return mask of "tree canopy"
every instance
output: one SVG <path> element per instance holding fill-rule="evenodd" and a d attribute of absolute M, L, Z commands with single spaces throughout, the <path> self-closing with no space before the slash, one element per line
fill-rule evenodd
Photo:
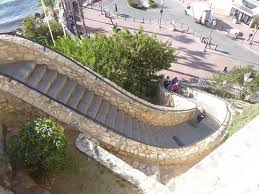
<path fill-rule="evenodd" d="M 97 34 L 91 38 L 80 39 L 76 37 L 61 37 L 57 39 L 55 49 L 60 51 L 79 62 L 89 67 L 103 76 L 109 79 L 128 91 L 143 98 L 152 96 L 160 78 L 157 74 L 157 72 L 163 69 L 169 68 L 171 63 L 175 60 L 176 54 L 176 49 L 172 48 L 170 42 L 163 42 L 158 40 L 156 36 L 147 34 L 142 30 L 135 33 L 132 33 L 127 30 L 122 30 L 107 37 L 103 34 Z"/>

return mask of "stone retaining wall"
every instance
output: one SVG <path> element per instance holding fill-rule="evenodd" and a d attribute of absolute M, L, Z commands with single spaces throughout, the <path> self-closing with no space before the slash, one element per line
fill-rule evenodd
<path fill-rule="evenodd" d="M 196 107 L 196 104 L 190 100 L 187 99 L 175 93 L 171 92 L 170 92 L 162 86 L 160 86 L 160 93 L 159 98 L 160 104 L 161 104 L 165 106 L 174 107 L 175 110 L 183 110 L 187 108 L 188 107 Z"/>
<path fill-rule="evenodd" d="M 55 69 L 60 73 L 64 74 L 73 79 L 98 95 L 101 96 L 112 104 L 116 106 L 121 110 L 144 123 L 155 126 L 165 127 L 172 126 L 188 121 L 196 111 L 196 106 L 192 103 L 186 103 L 182 110 L 172 107 L 167 107 L 157 106 L 147 102 L 129 93 L 112 82 L 104 78 L 87 68 L 78 65 L 72 61 L 53 51 L 33 42 L 16 36 L 6 35 L 0 35 L 0 59 L 1 63 L 6 62 L 12 63 L 18 61 L 34 61 L 39 64 L 46 64 L 48 68 Z M 189 102 L 183 98 L 181 101 Z M 175 103 L 175 107 L 177 107 L 176 102 Z"/>
<path fill-rule="evenodd" d="M 108 130 L 102 126 L 87 118 L 54 101 L 52 101 L 47 97 L 35 91 L 24 85 L 13 80 L 11 81 L 7 78 L 3 76 L 0 76 L 0 93 L 6 93 L 21 100 L 24 103 L 30 106 L 26 109 L 21 110 L 25 112 L 30 112 L 32 106 L 38 109 L 61 123 L 64 123 L 87 134 L 90 138 L 103 147 L 121 155 L 148 163 L 154 163 L 162 165 L 180 164 L 187 163 L 197 160 L 200 156 L 200 155 L 209 150 L 220 142 L 223 136 L 225 128 L 225 123 L 223 123 L 219 129 L 209 137 L 195 144 L 189 146 L 171 149 L 165 149 L 147 145 L 121 136 Z M 16 105 L 17 106 L 21 106 L 21 103 Z M 227 117 L 225 121 L 229 121 Z"/>

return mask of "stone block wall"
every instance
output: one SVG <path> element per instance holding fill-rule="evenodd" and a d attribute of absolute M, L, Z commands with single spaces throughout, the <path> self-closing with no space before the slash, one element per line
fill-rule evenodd
<path fill-rule="evenodd" d="M 170 92 L 166 89 L 164 87 L 160 87 L 160 93 L 159 98 L 160 104 L 164 105 L 165 106 L 174 107 L 175 110 L 183 110 L 187 109 L 191 107 L 196 107 L 196 104 L 192 101 L 177 94 L 172 92 Z"/>
<path fill-rule="evenodd" d="M 25 107 L 23 108 L 16 108 L 22 110 L 23 113 L 28 111 L 28 115 L 33 114 L 36 109 L 41 113 L 47 115 L 61 123 L 67 124 L 71 127 L 84 132 L 91 139 L 95 142 L 108 150 L 110 150 L 115 153 L 134 159 L 142 161 L 146 163 L 153 163 L 163 165 L 180 164 L 189 163 L 196 160 L 204 153 L 216 146 L 222 139 L 225 129 L 225 123 L 223 123 L 218 130 L 209 137 L 195 144 L 184 147 L 171 149 L 169 148 L 160 148 L 144 144 L 127 138 L 108 130 L 102 126 L 87 118 L 54 101 L 52 101 L 47 97 L 31 89 L 24 85 L 13 80 L 11 81 L 7 78 L 3 76 L 0 76 L 0 93 L 10 96 L 14 96 L 9 100 L 10 104 L 10 112 L 17 110 L 11 107 Z M 11 105 L 14 101 L 15 106 Z M 4 100 L 2 104 L 6 105 Z"/>
<path fill-rule="evenodd" d="M 98 95 L 101 96 L 119 109 L 144 123 L 155 126 L 166 127 L 173 126 L 190 120 L 196 110 L 196 105 L 183 98 L 181 100 L 175 101 L 174 106 L 176 107 L 165 107 L 154 105 L 139 98 L 131 94 L 110 81 L 102 77 L 88 68 L 80 66 L 59 54 L 31 41 L 16 36 L 6 35 L 0 35 L 0 59 L 1 63 L 5 62 L 28 61 L 34 61 L 39 64 L 46 64 L 48 68 L 55 69 L 60 73 L 64 74 L 73 79 Z M 179 104 L 183 105 L 180 110 L 179 108 L 178 101 L 182 101 Z"/>

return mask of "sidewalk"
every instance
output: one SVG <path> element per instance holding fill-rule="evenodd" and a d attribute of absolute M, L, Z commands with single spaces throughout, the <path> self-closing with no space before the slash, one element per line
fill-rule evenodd
<path fill-rule="evenodd" d="M 177 77 L 182 80 L 191 81 L 197 81 L 198 77 L 208 78 L 212 76 L 215 71 L 222 71 L 226 65 L 230 71 L 235 65 L 231 60 L 231 58 L 226 58 L 223 51 L 215 51 L 213 47 L 213 49 L 207 49 L 207 53 L 203 52 L 205 44 L 200 42 L 200 36 L 192 31 L 186 27 L 176 23 L 177 31 L 170 31 L 171 26 L 168 21 L 165 25 L 164 21 L 160 29 L 156 21 L 147 21 L 147 23 L 143 23 L 143 21 L 131 21 L 120 18 L 117 18 L 112 21 L 117 24 L 121 28 L 127 28 L 131 31 L 134 31 L 143 28 L 145 32 L 152 34 L 156 34 L 158 38 L 164 41 L 171 41 L 173 47 L 177 48 L 178 54 L 177 61 L 173 63 L 169 69 L 161 71 L 160 73 L 172 78 Z M 101 12 L 99 9 L 98 4 L 95 4 L 92 9 L 90 8 L 85 8 L 84 10 L 85 22 L 87 26 L 87 31 L 92 33 L 97 32 L 101 32 L 107 34 L 107 35 L 112 32 L 112 25 L 110 19 L 101 14 Z"/>

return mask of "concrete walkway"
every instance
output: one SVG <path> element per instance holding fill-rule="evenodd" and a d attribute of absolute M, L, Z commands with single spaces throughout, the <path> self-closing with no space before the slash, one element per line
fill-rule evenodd
<path fill-rule="evenodd" d="M 259 141 L 258 143 L 259 135 L 258 129 L 259 123 L 259 115 L 257 117 L 227 140 L 227 141 L 213 152 L 183 175 L 177 178 L 173 186 L 167 185 L 171 188 L 174 188 L 172 192 L 178 194 L 249 194 L 259 194 L 259 164 L 258 166 L 259 157 L 258 153 L 259 147 Z"/>

